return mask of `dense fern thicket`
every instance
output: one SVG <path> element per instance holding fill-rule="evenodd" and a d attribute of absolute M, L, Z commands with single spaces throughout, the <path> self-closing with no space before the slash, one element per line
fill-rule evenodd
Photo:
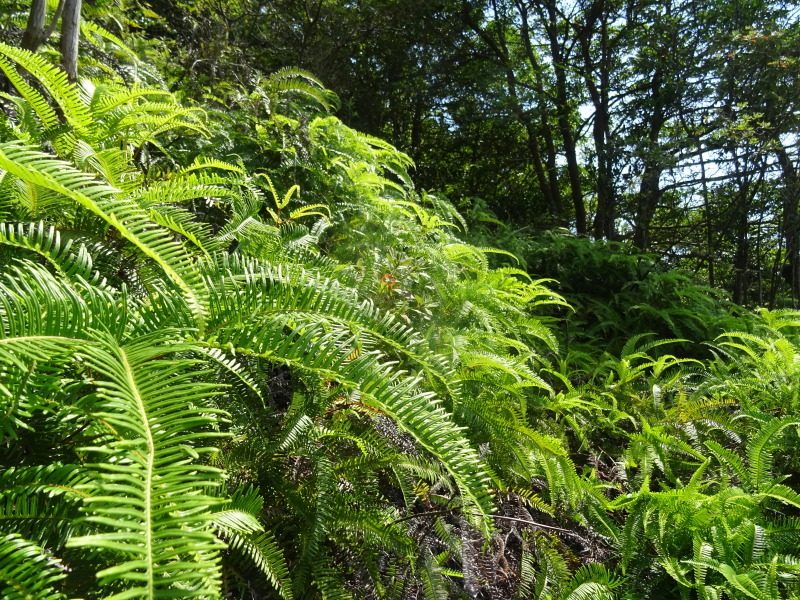
<path fill-rule="evenodd" d="M 567 236 L 519 243 L 515 254 L 494 248 L 444 197 L 415 190 L 408 176 L 411 159 L 380 139 L 360 134 L 332 115 L 337 100 L 309 73 L 289 68 L 197 103 L 168 94 L 155 68 L 97 25 L 85 24 L 92 47 L 74 84 L 48 56 L 0 43 L 0 69 L 6 78 L 0 129 L 0 594 L 4 598 L 317 598 L 398 599 L 794 598 L 800 596 L 800 499 L 798 474 L 800 313 L 786 311 L 746 313 L 684 275 L 659 270 L 651 258 L 598 248 Z"/>

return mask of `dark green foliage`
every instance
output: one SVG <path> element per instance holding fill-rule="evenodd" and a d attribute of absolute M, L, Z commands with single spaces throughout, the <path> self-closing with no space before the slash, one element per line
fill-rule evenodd
<path fill-rule="evenodd" d="M 652 334 L 659 338 L 678 338 L 685 340 L 670 349 L 685 356 L 707 357 L 707 351 L 700 345 L 727 330 L 748 327 L 748 320 L 741 308 L 729 302 L 722 291 L 702 285 L 689 273 L 676 270 L 653 255 L 642 254 L 622 244 L 607 242 L 597 242 L 558 233 L 552 233 L 532 240 L 518 250 L 530 273 L 558 280 L 558 290 L 569 300 L 574 311 L 564 311 L 564 344 L 571 347 L 596 346 L 597 339 L 614 355 L 630 337 L 642 334 Z"/>

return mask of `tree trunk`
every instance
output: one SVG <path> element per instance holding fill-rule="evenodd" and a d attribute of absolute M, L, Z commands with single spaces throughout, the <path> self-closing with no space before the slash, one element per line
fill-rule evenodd
<path fill-rule="evenodd" d="M 61 66 L 66 73 L 70 81 L 77 82 L 77 70 L 78 48 L 80 29 L 80 23 L 82 0 L 65 0 L 62 19 L 60 50 L 61 54 Z"/>
<path fill-rule="evenodd" d="M 588 233 L 586 214 L 580 177 L 580 171 L 577 158 L 577 147 L 570 119 L 571 106 L 567 80 L 566 65 L 561 42 L 558 33 L 558 17 L 556 13 L 555 0 L 548 0 L 545 7 L 547 11 L 548 19 L 545 29 L 549 41 L 555 74 L 556 84 L 556 109 L 558 129 L 562 137 L 564 151 L 567 163 L 567 168 L 571 197 L 574 208 L 576 231 L 578 235 L 584 235 Z"/>
<path fill-rule="evenodd" d="M 782 205 L 784 227 L 783 232 L 786 248 L 786 258 L 788 270 L 786 279 L 790 283 L 793 305 L 800 299 L 800 175 L 784 146 L 780 145 L 776 151 L 778 162 L 781 167 L 783 183 L 782 190 L 783 200 Z"/>
<path fill-rule="evenodd" d="M 612 162 L 607 143 L 607 138 L 609 126 L 608 109 L 606 102 L 602 101 L 596 108 L 593 132 L 597 157 L 597 211 L 594 222 L 594 238 L 599 239 L 607 239 L 612 240 L 616 238 L 615 218 L 616 204 L 613 181 Z"/>
<path fill-rule="evenodd" d="M 615 224 L 616 203 L 613 176 L 613 162 L 608 145 L 610 138 L 610 79 L 609 64 L 611 52 L 608 31 L 608 12 L 604 0 L 598 0 L 584 11 L 584 24 L 577 33 L 583 60 L 583 75 L 594 109 L 593 137 L 595 146 L 597 177 L 596 185 L 597 209 L 593 225 L 593 234 L 596 239 L 613 239 L 617 237 Z M 596 25 L 599 25 L 599 61 L 592 58 L 592 39 L 596 30 Z M 595 73 L 599 73 L 599 80 L 595 80 Z"/>
<path fill-rule="evenodd" d="M 706 224 L 706 246 L 708 277 L 709 286 L 714 287 L 716 283 L 715 278 L 714 257 L 715 253 L 714 234 L 714 227 L 711 210 L 710 199 L 708 184 L 706 173 L 704 155 L 702 149 L 702 142 L 698 141 L 699 155 L 699 161 L 701 172 L 701 181 L 703 200 L 703 212 Z"/>
<path fill-rule="evenodd" d="M 659 183 L 664 167 L 656 160 L 647 160 L 638 195 L 636 220 L 634 228 L 633 243 L 638 249 L 644 252 L 649 251 L 651 241 L 650 226 L 663 193 L 660 188 Z"/>
<path fill-rule="evenodd" d="M 749 244 L 748 235 L 748 224 L 746 202 L 745 198 L 747 194 L 746 190 L 741 190 L 738 195 L 737 204 L 736 234 L 735 243 L 734 268 L 734 279 L 733 302 L 740 305 L 744 305 L 746 298 L 746 294 L 748 274 Z"/>
<path fill-rule="evenodd" d="M 21 47 L 34 53 L 44 41 L 45 34 L 46 0 L 33 0 L 30 11 L 25 32 L 22 39 Z"/>
<path fill-rule="evenodd" d="M 466 9 L 461 12 L 465 21 L 472 30 L 477 33 L 493 52 L 505 75 L 507 91 L 512 112 L 526 131 L 526 143 L 530 157 L 529 164 L 532 166 L 537 183 L 547 206 L 555 222 L 560 224 L 562 220 L 562 207 L 558 186 L 552 186 L 553 180 L 545 170 L 545 162 L 539 146 L 539 133 L 536 122 L 530 112 L 524 105 L 520 95 L 511 55 L 505 35 L 501 27 L 496 39 L 491 36 L 471 15 Z M 530 47 L 527 11 L 524 7 L 518 3 L 517 7 L 520 12 L 523 44 L 532 68 L 537 75 L 537 81 L 541 76 L 540 66 Z M 540 110 L 547 111 L 543 101 Z"/>
<path fill-rule="evenodd" d="M 663 159 L 658 154 L 660 133 L 666 122 L 664 107 L 661 96 L 663 79 L 661 69 L 656 69 L 652 80 L 651 91 L 651 97 L 654 103 L 654 107 L 649 126 L 648 146 L 644 161 L 644 169 L 637 200 L 637 209 L 633 240 L 634 245 L 644 252 L 648 251 L 651 243 L 650 226 L 663 194 L 660 188 L 660 179 L 664 169 Z"/>
<path fill-rule="evenodd" d="M 543 162 L 543 158 L 539 148 L 539 137 L 535 132 L 533 121 L 529 118 L 526 127 L 529 133 L 529 143 L 535 162 L 536 175 L 545 198 L 557 225 L 562 226 L 569 225 L 564 220 L 562 202 L 558 184 L 557 167 L 557 157 L 549 115 L 548 100 L 544 78 L 543 67 L 532 45 L 532 34 L 530 25 L 528 8 L 525 2 L 516 0 L 515 4 L 520 18 L 520 35 L 526 58 L 534 74 L 535 80 L 534 88 L 537 94 L 539 131 L 544 139 L 547 155 Z"/>

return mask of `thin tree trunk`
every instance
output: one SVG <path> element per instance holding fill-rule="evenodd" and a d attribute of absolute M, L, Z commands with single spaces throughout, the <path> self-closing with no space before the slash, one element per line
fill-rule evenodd
<path fill-rule="evenodd" d="M 706 177 L 705 161 L 702 150 L 699 154 L 701 173 L 701 179 L 703 198 L 704 214 L 706 225 L 706 248 L 709 285 L 713 288 L 715 285 L 714 254 L 714 235 L 710 203 L 708 184 Z M 699 146 L 702 146 L 702 142 L 699 142 Z"/>
<path fill-rule="evenodd" d="M 547 155 L 543 165 L 543 158 L 538 148 L 538 135 L 529 136 L 529 141 L 536 149 L 531 152 L 535 157 L 536 164 L 534 165 L 541 188 L 555 221 L 559 226 L 564 225 L 563 210 L 557 175 L 557 159 L 549 115 L 543 75 L 543 68 L 533 48 L 531 41 L 532 35 L 529 20 L 528 8 L 525 2 L 517 0 L 515 4 L 520 17 L 520 35 L 526 58 L 533 71 L 535 79 L 535 84 L 534 88 L 538 96 L 539 130 L 544 138 Z M 532 122 L 529 118 L 530 126 L 526 125 L 530 132 L 536 132 Z"/>
<path fill-rule="evenodd" d="M 77 70 L 78 48 L 80 29 L 80 23 L 82 0 L 65 0 L 62 19 L 60 50 L 61 54 L 61 66 L 66 73 L 70 81 L 77 82 Z"/>
<path fill-rule="evenodd" d="M 548 17 L 545 28 L 549 41 L 555 74 L 556 84 L 556 109 L 558 129 L 562 137 L 563 147 L 567 163 L 568 178 L 570 183 L 570 193 L 575 213 L 576 232 L 580 235 L 584 235 L 588 232 L 586 215 L 577 154 L 577 147 L 570 119 L 571 106 L 567 79 L 566 66 L 561 44 L 558 33 L 558 17 L 556 13 L 555 0 L 547 0 L 545 7 Z"/>
<path fill-rule="evenodd" d="M 584 62 L 584 78 L 595 110 L 593 128 L 596 157 L 597 179 L 596 185 L 597 209 L 593 226 L 593 231 L 595 239 L 616 239 L 615 219 L 616 205 L 613 181 L 613 162 L 608 146 L 610 136 L 609 91 L 610 86 L 609 59 L 608 17 L 604 0 L 599 0 L 592 8 L 586 11 L 586 25 L 578 34 Z M 591 46 L 595 23 L 589 20 L 594 17 L 600 20 L 600 61 L 596 64 L 591 55 Z M 599 70 L 599 83 L 593 77 L 594 72 Z"/>
<path fill-rule="evenodd" d="M 554 138 L 547 112 L 543 112 L 541 116 L 541 129 L 545 142 L 546 152 L 547 150 L 546 161 L 547 175 L 550 189 L 552 195 L 558 203 L 558 225 L 562 227 L 568 227 L 569 221 L 564 216 L 564 212 L 562 204 L 562 200 L 559 188 L 557 161 L 557 152 Z"/>
<path fill-rule="evenodd" d="M 524 106 L 519 93 L 519 88 L 507 41 L 501 27 L 496 39 L 491 36 L 471 15 L 467 8 L 462 13 L 464 20 L 473 31 L 478 34 L 493 52 L 505 74 L 506 86 L 513 114 L 526 131 L 526 141 L 536 181 L 555 222 L 562 223 L 562 210 L 561 201 L 557 186 L 551 186 L 552 179 L 545 170 L 545 161 L 539 146 L 539 134 L 536 123 L 530 113 Z M 537 75 L 537 80 L 541 77 L 540 68 L 530 47 L 527 13 L 525 7 L 518 4 L 522 25 L 523 45 L 526 49 L 528 59 Z M 493 9 L 497 13 L 497 5 Z"/>
<path fill-rule="evenodd" d="M 734 177 L 737 182 L 738 191 L 735 208 L 736 212 L 734 270 L 735 274 L 733 300 L 737 305 L 747 305 L 747 291 L 750 274 L 750 269 L 749 265 L 750 255 L 749 215 L 753 202 L 761 187 L 766 173 L 766 163 L 763 164 L 755 182 L 750 175 L 744 176 L 740 175 L 742 171 L 738 157 L 735 157 L 736 173 Z"/>
<path fill-rule="evenodd" d="M 786 259 L 789 273 L 786 279 L 790 282 L 793 305 L 800 297 L 800 176 L 787 151 L 782 145 L 775 151 L 782 171 L 783 185 L 783 237 L 786 241 Z"/>
<path fill-rule="evenodd" d="M 733 300 L 735 304 L 744 305 L 746 298 L 746 284 L 748 276 L 748 260 L 749 256 L 748 247 L 749 242 L 748 237 L 748 216 L 746 204 L 747 189 L 740 189 L 736 202 L 737 204 L 736 230 L 734 264 L 734 270 L 735 276 L 734 281 Z"/>
<path fill-rule="evenodd" d="M 660 185 L 660 179 L 664 169 L 663 159 L 658 154 L 660 133 L 666 122 L 665 112 L 661 97 L 663 76 L 660 69 L 656 69 L 651 86 L 651 97 L 655 103 L 649 129 L 649 145 L 644 160 L 645 164 L 637 200 L 637 210 L 633 241 L 634 245 L 642 251 L 648 251 L 651 243 L 650 225 L 663 195 Z"/>
<path fill-rule="evenodd" d="M 657 160 L 647 159 L 638 194 L 637 211 L 633 237 L 633 245 L 643 252 L 649 251 L 651 243 L 651 232 L 650 227 L 657 208 L 663 194 L 659 185 L 663 167 Z"/>

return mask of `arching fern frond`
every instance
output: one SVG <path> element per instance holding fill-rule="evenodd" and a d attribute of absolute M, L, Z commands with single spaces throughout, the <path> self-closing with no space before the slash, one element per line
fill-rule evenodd
<path fill-rule="evenodd" d="M 53 464 L 45 466 L 13 467 L 0 474 L 0 528 L 6 532 L 14 532 L 42 546 L 55 551 L 61 550 L 73 531 L 80 515 L 79 508 L 87 493 L 78 489 L 91 481 L 92 477 L 86 469 L 78 465 Z"/>
<path fill-rule="evenodd" d="M 207 294 L 198 270 L 182 246 L 165 231 L 153 224 L 146 212 L 134 204 L 122 198 L 117 190 L 100 182 L 91 175 L 80 172 L 69 164 L 38 151 L 15 143 L 0 144 L 0 169 L 4 169 L 22 179 L 64 195 L 99 217 L 131 243 L 146 256 L 154 261 L 181 291 L 201 330 L 205 324 Z"/>
<path fill-rule="evenodd" d="M 76 244 L 73 239 L 62 240 L 61 233 L 52 226 L 45 225 L 42 221 L 35 223 L 18 223 L 14 224 L 0 223 L 0 246 L 7 246 L 28 251 L 39 256 L 47 261 L 48 265 L 68 279 L 73 281 L 79 278 L 95 287 L 102 289 L 107 287 L 106 283 L 94 269 L 91 254 L 83 244 Z"/>
<path fill-rule="evenodd" d="M 92 120 L 86 105 L 82 100 L 77 86 L 69 82 L 66 73 L 61 69 L 53 65 L 40 54 L 34 54 L 26 50 L 0 43 L 0 55 L 16 63 L 39 80 L 58 106 L 66 121 L 74 130 L 79 131 L 87 129 L 91 126 Z M 52 108 L 45 110 L 42 102 L 47 102 L 44 98 L 29 94 L 29 99 L 35 107 L 46 127 L 51 127 L 58 121 L 53 121 L 54 112 Z"/>

